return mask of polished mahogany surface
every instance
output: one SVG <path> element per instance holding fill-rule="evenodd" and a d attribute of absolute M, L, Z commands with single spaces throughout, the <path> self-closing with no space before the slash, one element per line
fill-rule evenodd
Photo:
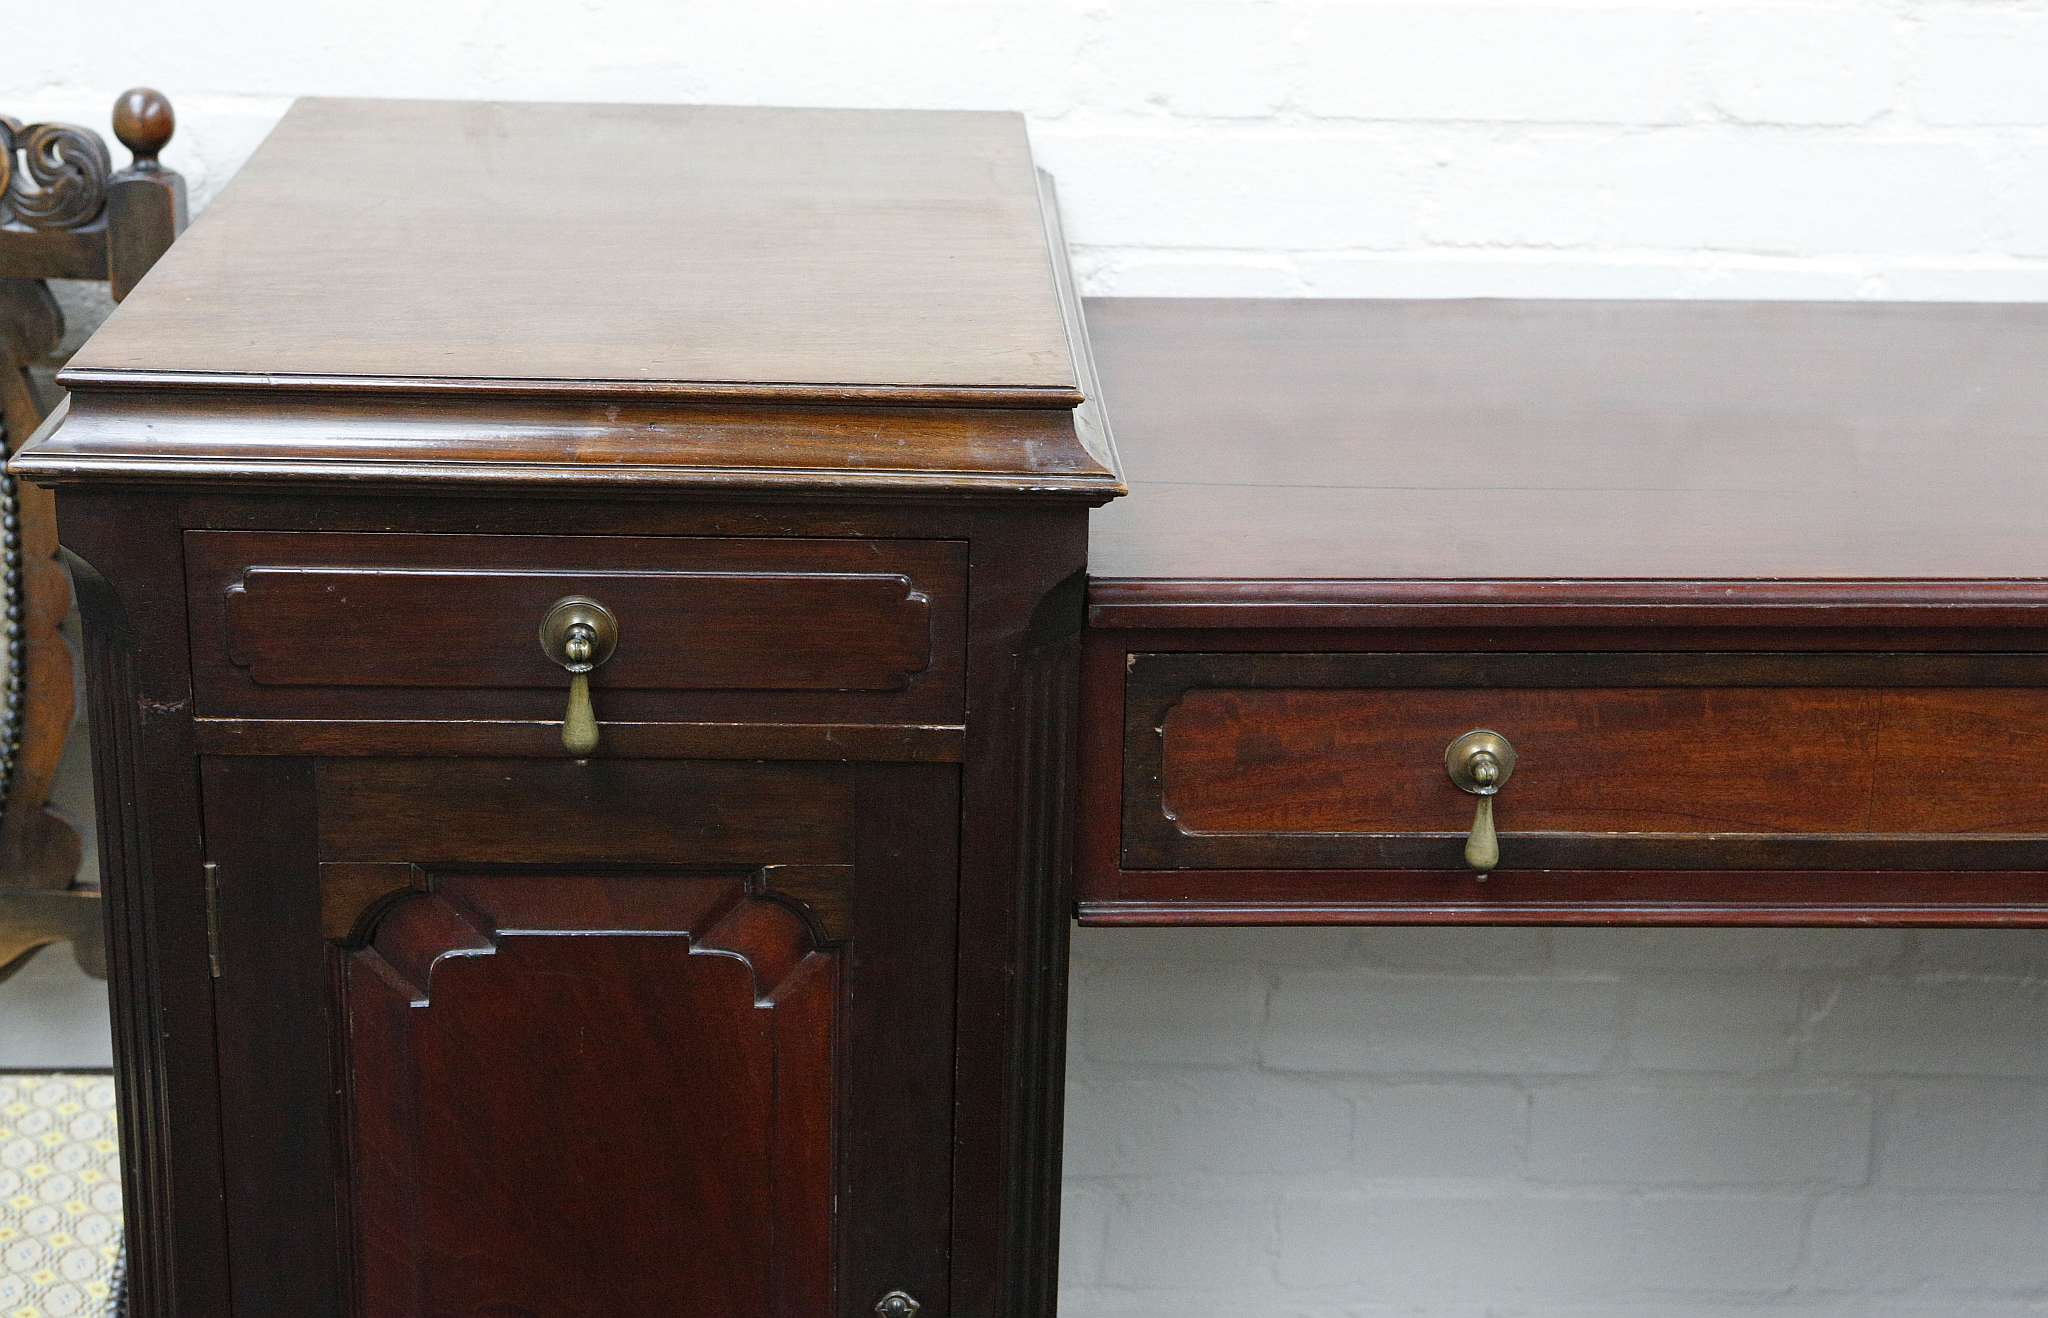
<path fill-rule="evenodd" d="M 455 877 L 380 926 L 374 945 L 350 951 L 344 962 L 350 1041 L 360 1070 L 348 1139 L 366 1171 L 358 1195 L 362 1224 L 362 1304 L 369 1313 L 449 1312 L 662 1313 L 682 1294 L 720 1311 L 799 1316 L 831 1310 L 830 1143 L 789 1141 L 788 1130 L 833 1105 L 833 1008 L 840 993 L 838 956 L 815 946 L 801 919 L 773 904 L 748 901 L 741 880 Z M 716 1199 L 721 1213 L 687 1227 L 662 1213 L 620 1212 L 616 1187 L 631 1184 L 644 1203 Z M 582 1239 L 573 1258 L 561 1249 L 562 1223 L 609 1218 L 615 1231 Z M 526 1092 L 528 1102 L 478 1105 L 479 1086 Z M 505 1213 L 499 1187 L 515 1182 L 532 1191 L 519 1212 Z M 480 1212 L 500 1217 L 501 1229 L 481 1234 L 470 1222 Z M 718 1083 L 704 1083 L 698 1058 L 719 1058 Z M 597 1108 L 582 1099 L 610 1085 L 617 1099 Z M 616 1083 L 627 1059 L 633 1059 L 633 1088 Z"/>
<path fill-rule="evenodd" d="M 2035 750 L 2048 742 L 2048 688 L 2023 687 L 1655 686 L 1647 673 L 1627 686 L 1195 690 L 1171 709 L 1165 747 L 1166 808 L 1193 832 L 1375 833 L 1422 827 L 1458 834 L 1470 823 L 1472 800 L 1451 783 L 1441 764 L 1446 732 L 1497 723 L 1513 725 L 1526 747 L 1501 809 L 1505 823 L 1519 831 L 1555 833 L 2048 835 L 2048 801 L 2012 787 L 2039 772 Z M 1547 773 L 1552 758 L 1570 766 L 1570 773 Z"/>
<path fill-rule="evenodd" d="M 333 717 L 449 721 L 561 718 L 563 672 L 536 643 L 536 624 L 556 599 L 579 593 L 600 597 L 618 620 L 618 647 L 590 678 L 607 721 L 885 722 L 957 727 L 962 718 L 966 554 L 958 541 L 819 538 L 320 534 L 193 531 L 185 540 L 197 711 L 202 718 Z"/>
<path fill-rule="evenodd" d="M 2048 688 L 2048 546 L 2032 511 L 2048 481 L 2039 359 L 2048 342 L 2042 307 L 1655 303 L 1103 301 L 1088 306 L 1105 391 L 1129 465 L 1132 496 L 1094 515 L 1084 692 L 1079 912 L 1100 923 L 1461 922 L 2048 924 L 2048 817 L 2027 803 L 2048 785 L 2040 707 Z M 1479 803 L 1446 774 L 1447 747 L 1476 728 L 1506 736 L 1520 758 L 1492 806 L 1500 857 L 1490 874 L 1465 859 Z"/>
<path fill-rule="evenodd" d="M 1072 407 L 1081 395 L 1057 297 L 1025 125 L 1016 114 L 309 99 L 298 102 L 127 309 L 117 312 L 70 364 L 74 381 L 138 375 L 202 386 L 221 376 L 243 385 L 298 377 L 371 389 L 418 381 L 497 383 L 531 392 L 816 399 L 861 389 L 914 401 L 994 392 L 1022 405 Z"/>
<path fill-rule="evenodd" d="M 1224 579 L 1612 579 L 2001 579 L 2048 577 L 2048 541 L 2037 525 L 2041 491 L 2048 486 L 2048 415 L 2040 383 L 2048 349 L 2048 306 L 1460 301 L 1414 302 L 1096 299 L 1087 306 L 1095 356 L 1134 494 L 1094 517 L 1090 573 L 1098 582 Z"/>

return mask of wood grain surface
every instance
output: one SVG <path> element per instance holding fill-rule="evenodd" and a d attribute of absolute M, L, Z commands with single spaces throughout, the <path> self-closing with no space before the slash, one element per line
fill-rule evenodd
<path fill-rule="evenodd" d="M 221 894 L 219 1010 L 225 1210 L 243 1253 L 221 1277 L 251 1311 L 320 1315 L 462 1312 L 580 1315 L 655 1311 L 679 1290 L 710 1297 L 717 1308 L 794 1318 L 868 1313 L 876 1295 L 901 1284 L 946 1311 L 953 1091 L 946 1039 L 952 1028 L 955 833 L 920 824 L 958 809 L 955 770 L 920 766 L 499 765 L 475 760 L 310 761 L 234 758 L 201 763 Z"/>
<path fill-rule="evenodd" d="M 2038 527 L 2039 494 L 2048 484 L 2048 411 L 2041 406 L 2041 362 L 2048 357 L 2048 306 L 1909 304 L 1091 300 L 1090 333 L 1133 494 L 1095 517 L 1090 572 L 1097 580 L 1136 579 L 1154 600 L 1207 597 L 1171 582 L 1498 579 L 2007 579 L 2048 577 L 2048 539 Z"/>
<path fill-rule="evenodd" d="M 560 717 L 569 679 L 537 643 L 538 624 L 555 601 L 576 593 L 596 598 L 612 612 L 620 630 L 618 647 L 590 677 L 602 720 L 662 720 L 774 707 L 786 718 L 958 722 L 965 625 L 965 552 L 954 542 L 594 536 L 507 536 L 193 532 L 187 540 L 198 705 L 203 715 L 427 719 Z"/>
<path fill-rule="evenodd" d="M 815 399 L 867 388 L 910 398 L 996 396 L 1018 405 L 1071 407 L 1080 400 L 1022 117 L 1006 114 L 308 99 L 297 103 L 224 193 L 70 366 L 74 382 L 140 371 L 156 377 L 239 377 L 244 385 L 306 377 L 363 384 L 455 380 L 652 393 Z"/>
<path fill-rule="evenodd" d="M 712 1310 L 800 1318 L 833 1309 L 833 1077 L 842 967 L 787 909 L 746 898 L 740 880 L 550 876 L 445 879 L 432 896 L 400 903 L 380 924 L 372 945 L 344 956 L 345 1033 L 353 1081 L 349 1131 L 360 1313 L 589 1314 L 663 1311 L 684 1295 Z M 478 1102 L 479 1093 L 523 1095 L 522 1101 Z"/>
<path fill-rule="evenodd" d="M 244 381 L 245 393 L 90 384 L 60 405 L 59 420 L 12 460 L 9 469 L 45 485 L 96 479 L 115 482 L 240 487 L 335 480 L 361 491 L 445 489 L 554 497 L 597 489 L 625 494 L 768 491 L 800 497 L 877 492 L 914 496 L 1031 494 L 1073 496 L 1097 503 L 1122 491 L 1105 426 L 1092 403 L 1067 411 L 1022 408 L 934 406 L 785 407 L 734 403 L 619 401 L 603 391 L 584 399 L 464 396 L 456 389 L 367 396 L 326 391 L 270 392 Z"/>
<path fill-rule="evenodd" d="M 2048 693 L 2038 688 L 1621 688 L 1599 689 L 1191 690 L 1168 717 L 1164 742 L 1164 807 L 1190 832 L 1456 832 L 1470 826 L 1474 800 L 1451 784 L 1442 764 L 1445 744 L 1468 729 L 1503 730 L 1521 757 L 1495 808 L 1498 827 L 1516 832 L 2048 834 L 2048 798 L 2030 788 L 2048 771 Z"/>
<path fill-rule="evenodd" d="M 2048 812 L 2036 803 L 2048 662 L 2039 654 L 1446 653 L 1234 653 L 1130 654 L 1124 706 L 1120 864 L 1133 869 L 1454 868 L 1476 804 L 1444 772 L 1445 746 L 1470 729 L 1489 728 L 1511 739 L 1521 758 L 1495 806 L 1505 869 L 2048 869 Z"/>

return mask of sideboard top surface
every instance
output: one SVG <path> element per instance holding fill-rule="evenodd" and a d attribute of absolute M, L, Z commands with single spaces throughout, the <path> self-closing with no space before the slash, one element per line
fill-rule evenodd
<path fill-rule="evenodd" d="M 1323 301 L 1094 299 L 1087 304 L 1091 336 L 1132 494 L 1094 515 L 1090 568 L 1101 622 L 1104 601 L 1272 603 L 1289 593 L 1418 599 L 1515 598 L 1515 586 L 1480 592 L 1475 582 L 1518 583 L 1527 599 L 1563 599 L 1571 582 L 1686 582 L 1688 601 L 1804 583 L 1919 582 L 1930 599 L 1985 581 L 2047 600 L 2048 548 L 2040 513 L 2048 478 L 2048 306 L 1539 301 Z M 1615 593 L 1643 602 L 1671 593 L 1657 587 Z"/>
<path fill-rule="evenodd" d="M 862 388 L 907 401 L 999 395 L 1016 405 L 1075 406 L 1080 388 L 1057 297 L 1028 139 L 1020 116 L 984 113 L 311 99 L 297 102 L 220 197 L 70 365 L 71 382 L 127 373 L 251 384 L 286 376 L 365 386 L 408 380 L 583 387 L 609 381 L 611 394 L 769 394 L 785 401 L 835 400 Z"/>

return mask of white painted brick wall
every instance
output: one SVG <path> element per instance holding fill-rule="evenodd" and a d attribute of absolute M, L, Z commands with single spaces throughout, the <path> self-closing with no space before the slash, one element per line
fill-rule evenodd
<path fill-rule="evenodd" d="M 1019 108 L 1059 182 L 1079 271 L 1091 293 L 1339 296 L 1880 297 L 2048 300 L 2048 0 L 1609 0 L 1565 4 L 1246 0 L 789 3 L 634 0 L 142 4 L 43 6 L 0 66 L 0 112 L 101 124 L 117 90 L 147 80 L 175 96 L 183 122 L 171 154 L 203 206 L 297 93 Z M 2048 936 L 1858 931 L 1085 931 L 1077 943 L 1064 1310 L 1081 1318 L 2011 1318 L 2048 1313 Z M 96 992 L 49 960 L 0 992 L 0 1065 L 104 1055 L 104 1043 L 67 1019 Z M 74 298 L 81 332 L 101 310 Z"/>
<path fill-rule="evenodd" d="M 202 200 L 220 186 L 296 93 L 1019 108 L 1030 113 L 1040 154 L 1058 175 L 1084 284 L 1096 293 L 2048 298 L 2048 0 L 1608 0 L 1596 3 L 1373 3 L 1368 0 L 953 0 L 790 3 L 617 0 L 267 5 L 251 0 L 162 5 L 103 0 L 36 15 L 34 37 L 0 68 L 0 98 L 15 114 L 98 122 L 123 82 L 146 78 L 174 93 L 184 117 L 175 156 Z"/>
<path fill-rule="evenodd" d="M 1099 1318 L 1251 1313 L 1297 1317 L 1720 1318 L 1762 1314 L 1975 1318 L 2048 1312 L 2048 936 L 2026 932 L 1593 930 L 1081 931 L 1077 941 L 1067 1177 L 1071 1207 L 1065 1313 Z M 1207 1053 L 1171 1023 L 1167 1058 L 1152 1035 L 1163 1003 L 1184 1005 L 1188 1023 L 1226 1021 L 1228 1042 Z"/>

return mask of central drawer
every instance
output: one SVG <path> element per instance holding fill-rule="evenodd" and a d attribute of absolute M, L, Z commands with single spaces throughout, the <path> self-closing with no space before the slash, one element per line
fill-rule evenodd
<path fill-rule="evenodd" d="M 192 531 L 186 537 L 195 697 L 201 717 L 436 720 L 561 719 L 568 675 L 540 646 L 540 625 L 556 602 L 575 595 L 598 601 L 617 621 L 617 646 L 589 676 L 600 720 L 955 724 L 963 711 L 965 553 L 952 541 Z"/>
<path fill-rule="evenodd" d="M 1684 653 L 1312 654 L 1137 653 L 1129 657 L 1126 682 L 1122 863 L 1130 869 L 1463 869 L 1480 798 L 1453 781 L 1446 755 L 1460 736 L 1484 729 L 1505 738 L 1515 760 L 1492 802 L 1501 873 L 1553 870 L 2039 869 L 2048 866 L 2048 657 L 2025 654 Z"/>

